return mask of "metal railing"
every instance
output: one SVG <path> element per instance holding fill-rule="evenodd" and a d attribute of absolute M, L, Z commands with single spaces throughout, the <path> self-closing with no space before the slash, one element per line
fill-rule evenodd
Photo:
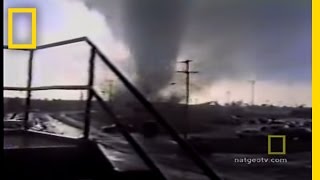
<path fill-rule="evenodd" d="M 120 122 L 117 117 L 104 101 L 93 88 L 94 79 L 95 57 L 96 56 L 100 57 L 103 62 L 119 79 L 124 85 L 154 118 L 160 125 L 164 127 L 170 135 L 177 143 L 189 156 L 200 169 L 212 180 L 219 180 L 220 178 L 190 145 L 180 137 L 178 133 L 142 94 L 138 89 L 133 86 L 129 81 L 111 62 L 99 49 L 99 48 L 86 37 L 79 38 L 58 42 L 40 46 L 33 50 L 19 49 L 18 50 L 26 51 L 30 52 L 28 64 L 28 72 L 27 87 L 4 87 L 4 90 L 11 91 L 27 91 L 24 125 L 26 131 L 28 128 L 29 114 L 30 110 L 31 94 L 32 91 L 52 90 L 87 90 L 87 96 L 84 120 L 85 120 L 84 127 L 84 133 L 83 131 L 84 138 L 88 138 L 90 131 L 90 115 L 92 103 L 92 98 L 94 97 L 105 112 L 109 115 L 127 141 L 131 144 L 134 149 L 147 165 L 160 175 L 164 180 L 165 178 L 161 172 L 148 155 L 124 127 Z M 72 86 L 50 86 L 32 87 L 32 68 L 34 52 L 40 50 L 79 42 L 86 42 L 91 48 L 91 52 L 89 62 L 89 68 L 88 70 L 89 74 L 87 86 L 80 85 Z M 4 46 L 4 49 L 8 49 L 8 46 Z"/>

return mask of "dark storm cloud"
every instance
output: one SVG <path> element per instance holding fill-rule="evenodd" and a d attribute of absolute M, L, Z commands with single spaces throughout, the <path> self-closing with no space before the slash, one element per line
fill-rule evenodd
<path fill-rule="evenodd" d="M 169 83 L 175 70 L 175 62 L 177 58 L 182 34 L 185 22 L 183 22 L 186 15 L 186 4 L 184 0 L 157 0 L 153 1 L 147 0 L 137 0 L 133 1 L 127 1 L 124 7 L 125 9 L 125 16 L 124 26 L 126 30 L 125 34 L 125 38 L 133 56 L 136 62 L 138 78 L 138 85 L 147 94 L 152 95 Z"/>
<path fill-rule="evenodd" d="M 110 19 L 111 26 L 115 27 L 116 34 L 120 35 L 127 45 L 135 61 L 138 78 L 136 83 L 142 91 L 150 96 L 156 95 L 158 91 L 167 86 L 173 76 L 173 72 L 175 71 L 175 64 L 178 54 L 186 16 L 187 4 L 185 0 L 156 0 L 152 1 L 148 0 L 123 0 L 116 5 L 115 1 L 110 1 L 109 8 L 107 2 L 99 1 L 104 5 L 100 10 L 107 16 L 107 20 Z M 117 10 L 122 12 L 114 12 L 116 7 L 122 7 Z M 122 22 L 117 22 L 118 19 Z"/>
<path fill-rule="evenodd" d="M 140 86 L 150 88 L 151 91 L 156 92 L 166 85 L 175 74 L 174 64 L 177 56 L 195 60 L 193 67 L 201 72 L 197 77 L 202 86 L 209 85 L 218 80 L 229 79 L 233 80 L 237 79 L 254 78 L 265 80 L 285 81 L 289 79 L 309 82 L 311 78 L 311 0 L 182 0 L 110 0 L 106 1 L 100 0 L 92 0 L 87 3 L 105 14 L 108 22 L 117 37 L 125 42 L 130 49 L 136 63 Z"/>
<path fill-rule="evenodd" d="M 310 79 L 311 60 L 311 1 L 301 0 L 270 0 L 266 1 L 244 0 L 235 0 L 221 1 L 223 0 L 206 1 L 202 0 L 201 3 L 193 1 L 194 3 L 189 17 L 188 32 L 184 39 L 182 56 L 193 58 L 199 62 L 194 67 L 202 71 L 201 77 L 199 74 L 199 79 L 209 83 L 215 80 L 225 79 L 250 78 L 255 76 L 258 79 L 285 80 L 289 78 L 308 80 Z"/>

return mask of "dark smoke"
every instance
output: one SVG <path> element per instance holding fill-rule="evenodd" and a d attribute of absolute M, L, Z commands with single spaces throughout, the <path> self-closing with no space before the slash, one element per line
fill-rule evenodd
<path fill-rule="evenodd" d="M 194 59 L 193 67 L 197 70 L 201 71 L 201 75 L 194 77 L 201 81 L 199 84 L 210 84 L 216 81 L 223 80 L 240 80 L 254 78 L 261 80 L 286 81 L 289 79 L 297 81 L 304 80 L 310 81 L 311 75 L 311 0 L 235 0 L 206 0 L 196 1 L 194 0 L 191 8 L 186 31 L 181 52 L 184 57 Z"/>
<path fill-rule="evenodd" d="M 115 35 L 126 43 L 133 57 L 136 66 L 137 80 L 136 84 L 148 97 L 154 97 L 158 95 L 158 92 L 169 84 L 174 74 L 176 61 L 178 55 L 185 22 L 187 15 L 187 3 L 183 0 L 108 0 L 104 1 L 94 0 L 92 1 L 87 1 L 87 6 L 100 10 L 106 17 L 107 22 L 111 27 Z"/>
<path fill-rule="evenodd" d="M 174 73 L 175 61 L 177 57 L 185 59 L 193 59 L 192 68 L 201 72 L 194 76 L 193 82 L 203 88 L 211 86 L 213 82 L 224 80 L 246 80 L 253 78 L 260 80 L 270 80 L 282 83 L 289 80 L 310 83 L 311 76 L 311 0 L 91 0 L 87 1 L 96 9 L 105 14 L 107 22 L 113 30 L 115 36 L 124 41 L 130 49 L 136 64 L 139 78 L 138 83 L 139 87 L 152 96 L 168 84 Z"/>
<path fill-rule="evenodd" d="M 176 60 L 178 55 L 183 30 L 184 18 L 186 18 L 186 4 L 184 0 L 152 0 L 154 1 L 146 0 L 128 0 L 125 6 L 125 23 L 126 34 L 125 34 L 128 45 L 136 62 L 138 78 L 138 86 L 148 95 L 154 96 L 158 91 L 167 86 L 173 76 L 175 69 Z"/>

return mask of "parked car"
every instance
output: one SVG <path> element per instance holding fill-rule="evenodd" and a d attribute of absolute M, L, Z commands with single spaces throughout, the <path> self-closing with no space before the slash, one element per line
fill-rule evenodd
<path fill-rule="evenodd" d="M 23 127 L 23 121 L 21 120 L 12 119 L 8 120 L 5 120 L 3 124 L 5 129 L 19 129 Z"/>
<path fill-rule="evenodd" d="M 272 125 L 266 126 L 261 127 L 260 129 L 262 132 L 271 133 L 272 133 L 279 130 L 287 128 L 290 128 L 289 125 L 285 125 L 277 124 L 276 125 Z"/>
<path fill-rule="evenodd" d="M 271 122 L 271 120 L 267 118 L 260 118 L 258 119 L 261 124 L 267 124 Z"/>
<path fill-rule="evenodd" d="M 298 140 L 296 139 L 305 140 L 311 140 L 312 136 L 311 129 L 307 128 L 297 127 L 299 128 L 295 128 L 281 129 L 279 130 L 274 132 L 273 134 L 276 135 L 285 135 L 287 139 L 291 139 Z"/>
<path fill-rule="evenodd" d="M 312 126 L 312 122 L 311 121 L 307 121 L 303 123 L 303 127 L 311 128 Z"/>
<path fill-rule="evenodd" d="M 269 125 L 270 124 L 286 124 L 286 121 L 282 120 L 277 119 L 279 120 L 274 120 L 270 121 Z"/>
<path fill-rule="evenodd" d="M 101 128 L 102 132 L 107 133 L 114 133 L 118 132 L 117 128 L 115 124 L 110 124 L 112 125 L 108 125 L 104 126 Z"/>
<path fill-rule="evenodd" d="M 115 133 L 119 132 L 119 130 L 117 126 L 115 125 L 117 124 L 110 124 L 112 125 L 107 125 L 102 127 L 101 130 L 102 132 L 107 133 Z M 128 132 L 134 132 L 134 128 L 133 125 L 129 124 L 127 125 L 123 125 L 123 126 L 127 131 Z"/>
<path fill-rule="evenodd" d="M 246 129 L 238 131 L 236 133 L 239 138 L 257 138 L 266 137 L 266 134 L 257 129 Z"/>
<path fill-rule="evenodd" d="M 248 119 L 248 124 L 252 124 L 252 125 L 256 124 L 260 124 L 260 121 L 256 119 L 250 119 L 249 121 Z"/>
<path fill-rule="evenodd" d="M 145 136 L 143 137 L 150 138 L 157 136 L 159 133 L 159 128 L 157 123 L 153 121 L 147 121 L 143 123 L 142 126 L 142 134 Z"/>

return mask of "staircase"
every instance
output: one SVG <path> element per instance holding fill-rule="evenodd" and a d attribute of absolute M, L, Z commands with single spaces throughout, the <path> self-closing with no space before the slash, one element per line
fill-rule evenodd
<path fill-rule="evenodd" d="M 95 57 L 98 56 L 102 61 L 124 85 L 142 105 L 146 111 L 150 113 L 153 117 L 169 134 L 194 163 L 196 165 L 212 180 L 216 180 L 220 179 L 216 174 L 190 145 L 182 139 L 176 131 L 162 116 L 153 106 L 129 81 L 88 38 L 84 37 L 39 46 L 34 50 L 22 50 L 30 52 L 28 71 L 28 82 L 27 87 L 4 87 L 4 91 L 27 91 L 24 125 L 24 129 L 18 130 L 5 131 L 4 140 L 4 174 L 6 178 L 15 179 L 23 178 L 30 179 L 135 179 L 167 179 L 159 168 L 146 152 L 120 122 L 117 116 L 94 89 L 94 79 Z M 44 90 L 86 90 L 88 96 L 85 110 L 83 136 L 82 138 L 74 139 L 30 130 L 28 126 L 30 109 L 31 95 L 31 91 L 41 91 Z M 80 42 L 86 42 L 91 48 L 91 53 L 89 61 L 89 76 L 87 85 L 69 86 L 50 86 L 32 87 L 32 76 L 33 68 L 32 68 L 34 52 L 39 50 L 62 46 Z M 104 152 L 106 150 L 99 143 L 89 138 L 91 117 L 92 101 L 93 97 L 107 115 L 111 118 L 113 122 L 126 140 L 133 148 L 137 154 L 143 161 L 147 168 L 127 171 L 119 171 L 112 164 Z M 3 49 L 9 49 L 5 45 Z"/>

